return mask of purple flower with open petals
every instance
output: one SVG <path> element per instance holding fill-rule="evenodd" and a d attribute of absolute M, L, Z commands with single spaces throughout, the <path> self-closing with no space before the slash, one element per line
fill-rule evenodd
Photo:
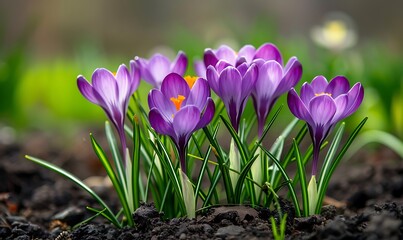
<path fill-rule="evenodd" d="M 321 76 L 316 76 L 311 83 L 312 84 L 304 83 L 299 97 L 294 89 L 290 89 L 288 96 L 288 105 L 292 113 L 298 118 L 307 122 L 309 130 L 313 143 L 314 150 L 313 157 L 312 175 L 316 175 L 319 151 L 322 143 L 337 122 L 345 118 L 355 112 L 362 102 L 364 95 L 364 90 L 361 83 L 356 83 L 351 89 L 348 80 L 342 76 L 334 77 L 329 84 L 325 77 Z"/>
<path fill-rule="evenodd" d="M 162 82 L 161 89 L 152 89 L 148 96 L 148 103 L 150 108 L 149 119 L 151 125 L 157 133 L 170 136 L 174 142 L 178 150 L 180 158 L 182 171 L 186 171 L 186 147 L 193 132 L 206 126 L 213 118 L 215 110 L 215 106 L 210 94 L 210 90 L 208 82 L 202 78 L 198 78 L 195 82 L 194 78 L 184 78 L 178 74 L 172 73 L 165 77 Z"/>
<path fill-rule="evenodd" d="M 171 62 L 167 57 L 158 53 L 154 55 L 148 60 L 143 58 L 135 57 L 135 61 L 140 70 L 141 76 L 145 81 L 151 84 L 155 88 L 159 89 L 163 80 L 168 74 L 173 72 L 183 76 L 187 68 L 188 60 L 186 56 L 183 52 L 179 51 L 174 61 Z"/>
<path fill-rule="evenodd" d="M 247 100 L 251 93 L 255 84 L 258 74 L 257 66 L 253 63 L 250 67 L 245 63 L 241 63 L 238 67 L 234 67 L 223 61 L 217 63 L 216 68 L 211 65 L 207 67 L 207 79 L 214 92 L 221 98 L 224 103 L 232 125 L 236 131 L 238 131 L 240 120 L 246 104 Z"/>
<path fill-rule="evenodd" d="M 122 154 L 126 151 L 126 141 L 124 131 L 124 122 L 130 98 L 137 88 L 140 80 L 140 74 L 133 60 L 130 64 L 131 71 L 130 72 L 124 64 L 120 65 L 115 75 L 107 69 L 101 68 L 96 69 L 92 75 L 92 86 L 83 76 L 79 75 L 77 79 L 77 83 L 79 90 L 83 96 L 91 102 L 102 107 L 109 118 L 117 129 L 120 136 L 123 151 Z"/>

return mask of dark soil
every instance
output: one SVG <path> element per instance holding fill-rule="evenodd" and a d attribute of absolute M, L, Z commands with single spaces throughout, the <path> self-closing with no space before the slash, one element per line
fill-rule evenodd
<path fill-rule="evenodd" d="M 22 144 L 0 145 L 0 239 L 56 239 L 60 240 L 75 239 L 237 239 L 273 239 L 270 220 L 272 216 L 278 221 L 278 212 L 265 209 L 256 209 L 246 206 L 223 206 L 212 208 L 205 212 L 199 213 L 196 219 L 178 218 L 167 220 L 150 204 L 144 204 L 133 214 L 137 227 L 119 229 L 99 218 L 89 223 L 73 227 L 93 215 L 84 207 L 96 205 L 89 195 L 63 178 L 26 160 L 23 155 L 28 153 L 48 160 L 76 174 L 83 179 L 93 175 L 103 175 L 103 171 L 91 151 L 89 142 L 70 144 L 62 149 L 48 136 L 40 136 L 36 134 Z M 329 186 L 328 195 L 322 214 L 304 218 L 294 218 L 294 207 L 288 201 L 281 199 L 283 213 L 288 213 L 286 233 L 286 239 L 403 239 L 403 161 L 386 149 L 380 149 L 374 153 L 361 152 L 351 160 L 342 163 Z M 114 209 L 118 209 L 118 202 L 111 189 L 96 178 L 90 178 L 94 188 Z"/>

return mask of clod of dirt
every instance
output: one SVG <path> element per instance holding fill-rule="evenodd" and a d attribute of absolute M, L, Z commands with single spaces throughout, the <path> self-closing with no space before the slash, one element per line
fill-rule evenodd
<path fill-rule="evenodd" d="M 150 227 L 152 227 L 151 223 L 155 220 L 160 220 L 163 214 L 160 214 L 153 204 L 146 204 L 142 203 L 140 207 L 135 211 L 133 215 L 133 219 L 136 224 L 137 228 L 142 231 L 146 231 L 150 229 Z"/>

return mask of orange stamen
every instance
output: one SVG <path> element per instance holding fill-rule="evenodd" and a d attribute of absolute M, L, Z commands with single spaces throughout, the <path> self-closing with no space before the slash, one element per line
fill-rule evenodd
<path fill-rule="evenodd" d="M 173 103 L 175 106 L 177 111 L 179 111 L 179 110 L 181 107 L 182 102 L 185 100 L 185 96 L 181 95 L 177 95 L 179 96 L 177 98 L 171 97 L 170 99 Z"/>
<path fill-rule="evenodd" d="M 323 92 L 321 93 L 315 93 L 315 96 L 319 96 L 326 95 L 331 97 L 333 95 L 330 93 Z"/>
<path fill-rule="evenodd" d="M 191 90 L 194 84 L 198 78 L 197 76 L 185 76 L 184 78 L 188 85 Z"/>

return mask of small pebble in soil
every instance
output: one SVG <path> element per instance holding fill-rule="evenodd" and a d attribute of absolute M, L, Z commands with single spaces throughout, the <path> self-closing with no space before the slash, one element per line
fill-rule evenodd
<path fill-rule="evenodd" d="M 235 236 L 239 235 L 246 230 L 242 227 L 233 225 L 229 225 L 229 226 L 219 228 L 216 233 L 215 235 L 216 237 L 225 238 L 228 236 Z"/>

